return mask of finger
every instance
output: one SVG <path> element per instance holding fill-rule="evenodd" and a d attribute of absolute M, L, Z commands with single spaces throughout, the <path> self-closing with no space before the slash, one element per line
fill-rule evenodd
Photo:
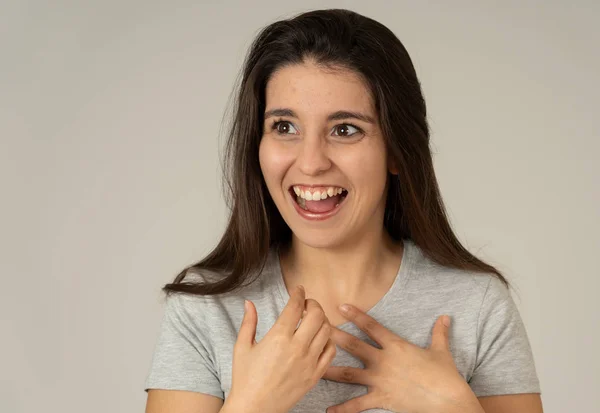
<path fill-rule="evenodd" d="M 360 396 L 349 400 L 341 404 L 336 405 L 330 407 L 326 409 L 326 413 L 356 413 L 364 411 L 370 409 L 378 408 L 375 396 L 371 393 L 367 393 L 366 395 Z"/>
<path fill-rule="evenodd" d="M 331 364 L 335 357 L 337 353 L 336 346 L 330 339 L 325 346 L 323 350 L 318 359 L 317 364 L 316 370 L 320 378 L 324 374 L 326 370 Z"/>
<path fill-rule="evenodd" d="M 344 304 L 348 307 L 348 311 L 344 311 L 341 307 L 340 310 L 345 318 L 349 319 L 352 322 L 383 348 L 385 347 L 384 343 L 388 343 L 393 340 L 397 340 L 399 337 L 379 323 L 375 319 L 359 309 L 349 304 Z"/>
<path fill-rule="evenodd" d="M 301 286 L 297 286 L 292 293 L 288 302 L 275 323 L 274 328 L 282 330 L 290 335 L 293 335 L 302 315 L 305 305 L 305 289 Z"/>
<path fill-rule="evenodd" d="M 309 353 L 313 355 L 317 356 L 322 353 L 323 349 L 330 339 L 331 329 L 331 325 L 327 319 L 321 326 L 321 327 L 317 333 L 312 340 L 309 347 Z"/>
<path fill-rule="evenodd" d="M 434 325 L 432 332 L 432 339 L 430 349 L 438 351 L 446 352 L 450 350 L 449 335 L 450 316 L 439 316 Z M 447 325 L 443 322 L 447 317 Z"/>
<path fill-rule="evenodd" d="M 294 339 L 297 340 L 303 344 L 304 348 L 308 349 L 313 339 L 321 327 L 327 319 L 321 306 L 315 299 L 306 299 L 306 315 L 302 320 L 300 325 L 294 335 Z"/>
<path fill-rule="evenodd" d="M 345 366 L 332 366 L 328 368 L 323 376 L 324 379 L 330 380 L 338 382 L 359 384 L 366 385 L 373 385 L 374 381 L 369 371 L 365 369 Z"/>
<path fill-rule="evenodd" d="M 331 336 L 332 341 L 345 351 L 357 357 L 366 365 L 370 364 L 375 358 L 380 349 L 376 348 L 356 337 L 335 327 L 332 327 Z"/>
<path fill-rule="evenodd" d="M 245 348 L 251 347 L 255 342 L 257 319 L 258 319 L 256 309 L 253 303 L 249 300 L 245 300 L 244 307 L 244 314 L 241 325 L 239 330 L 237 339 L 236 344 Z"/>

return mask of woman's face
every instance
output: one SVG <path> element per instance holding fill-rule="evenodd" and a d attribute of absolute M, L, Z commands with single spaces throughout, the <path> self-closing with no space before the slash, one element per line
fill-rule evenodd
<path fill-rule="evenodd" d="M 385 205 L 385 192 L 388 167 L 386 151 L 370 92 L 359 76 L 349 71 L 328 72 L 309 62 L 285 67 L 274 73 L 266 88 L 265 120 L 259 154 L 261 169 L 269 191 L 283 218 L 300 241 L 313 247 L 335 247 L 382 228 Z"/>

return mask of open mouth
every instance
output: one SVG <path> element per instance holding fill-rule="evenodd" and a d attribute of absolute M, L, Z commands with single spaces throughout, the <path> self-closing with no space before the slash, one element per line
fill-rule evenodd
<path fill-rule="evenodd" d="M 329 214 L 341 205 L 347 196 L 348 192 L 345 188 L 332 186 L 326 187 L 306 187 L 295 185 L 289 188 L 290 194 L 300 209 L 311 214 Z"/>

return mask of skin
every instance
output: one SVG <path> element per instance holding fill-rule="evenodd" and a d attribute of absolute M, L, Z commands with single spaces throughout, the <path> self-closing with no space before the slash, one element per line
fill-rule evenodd
<path fill-rule="evenodd" d="M 502 395 L 476 398 L 466 383 L 460 381 L 448 348 L 448 331 L 439 318 L 434 327 L 432 347 L 427 349 L 418 348 L 394 335 L 365 313 L 389 290 L 400 264 L 403 246 L 391 240 L 383 227 L 387 172 L 395 173 L 395 166 L 388 161 L 383 138 L 378 123 L 350 118 L 327 120 L 329 115 L 338 111 L 356 112 L 377 120 L 371 95 L 360 77 L 348 71 L 327 71 L 307 60 L 304 64 L 285 67 L 274 74 L 266 88 L 266 113 L 276 109 L 289 109 L 294 113 L 266 118 L 259 152 L 261 168 L 270 193 L 282 216 L 293 232 L 291 247 L 280 256 L 285 284 L 290 292 L 290 302 L 272 330 L 258 343 L 253 339 L 258 316 L 253 304 L 245 315 L 235 349 L 232 393 L 226 402 L 214 396 L 183 391 L 149 390 L 146 413 L 229 412 L 252 411 L 284 412 L 308 391 L 318 374 L 331 380 L 362 384 L 369 380 L 369 398 L 356 399 L 328 408 L 329 412 L 356 412 L 375 406 L 386 407 L 391 411 L 484 413 L 541 413 L 542 405 L 539 394 Z M 324 184 L 343 187 L 349 192 L 342 209 L 332 218 L 317 223 L 304 220 L 295 210 L 287 189 L 294 184 Z M 365 360 L 365 368 L 360 371 L 328 366 L 335 354 L 333 343 Z M 333 327 L 351 320 L 383 347 L 379 350 Z M 289 326 L 296 325 L 302 313 L 297 285 L 302 285 L 306 288 L 303 334 L 293 333 Z M 416 383 L 422 397 L 413 405 L 402 404 L 415 398 L 397 397 L 403 394 L 412 394 L 410 386 Z M 419 366 L 412 377 L 406 369 L 389 370 L 390 363 L 392 359 L 396 365 Z M 443 393 L 432 386 L 441 376 L 446 385 Z M 341 303 L 352 303 L 352 312 L 344 313 L 337 308 Z M 284 400 L 283 405 L 267 405 L 269 400 Z M 305 368 L 306 362 L 313 366 L 313 375 Z M 329 341 L 325 341 L 323 331 L 329 331 Z M 274 121 L 283 122 L 273 130 Z M 243 388 L 250 389 L 242 394 L 236 391 Z M 266 359 L 272 368 L 263 368 Z M 272 397 L 278 393 L 287 397 Z"/>
<path fill-rule="evenodd" d="M 338 71 L 324 70 L 308 59 L 304 64 L 288 66 L 276 72 L 267 85 L 264 132 L 259 152 L 261 168 L 270 193 L 282 216 L 293 232 L 291 248 L 281 254 L 281 262 L 284 279 L 289 290 L 299 284 L 306 286 L 307 294 L 321 303 L 332 325 L 336 326 L 349 320 L 336 308 L 343 303 L 352 303 L 358 313 L 364 313 L 384 295 L 393 281 L 400 263 L 393 258 L 400 255 L 401 248 L 390 240 L 382 224 L 385 205 L 385 190 L 387 173 L 395 173 L 395 165 L 389 161 L 379 123 L 350 118 L 328 120 L 329 115 L 338 111 L 358 112 L 373 120 L 377 119 L 372 97 L 367 86 L 357 74 L 344 70 Z M 289 187 L 295 184 L 320 184 L 340 186 L 348 190 L 348 197 L 339 213 L 324 222 L 309 222 L 299 216 L 288 193 Z M 483 397 L 474 403 L 475 396 L 469 389 L 462 396 L 471 411 L 502 412 L 517 411 L 537 413 L 542 411 L 540 394 L 526 394 Z M 282 116 L 266 116 L 275 109 L 288 109 L 292 112 Z M 344 343 L 344 337 L 333 329 L 332 337 L 338 346 Z M 350 122 L 359 129 L 348 126 L 343 122 Z"/>
<path fill-rule="evenodd" d="M 450 318 L 444 322 L 444 316 L 438 318 L 432 329 L 432 340 L 429 348 L 424 349 L 403 339 L 387 329 L 370 316 L 350 304 L 348 310 L 344 312 L 346 318 L 351 321 L 377 343 L 377 348 L 341 330 L 333 328 L 331 336 L 334 343 L 362 361 L 366 368 L 356 368 L 345 366 L 330 366 L 323 377 L 333 381 L 365 385 L 368 389 L 367 394 L 328 408 L 326 413 L 353 413 L 375 408 L 379 408 L 395 412 L 428 413 L 440 412 L 451 413 L 499 413 L 514 412 L 537 413 L 543 412 L 540 394 L 521 394 L 494 396 L 477 398 L 469 386 L 457 371 L 450 349 L 449 334 Z"/>
<path fill-rule="evenodd" d="M 294 115 L 265 117 L 264 131 L 259 152 L 261 169 L 269 191 L 282 216 L 293 232 L 293 240 L 289 251 L 283 251 L 280 258 L 285 282 L 289 290 L 300 284 L 306 287 L 308 296 L 321 303 L 333 326 L 345 322 L 336 309 L 339 304 L 350 302 L 366 310 L 378 302 L 392 284 L 399 268 L 402 245 L 392 241 L 382 225 L 385 208 L 385 191 L 388 172 L 394 172 L 394 166 L 381 160 L 387 157 L 385 144 L 379 127 L 372 97 L 361 78 L 352 72 L 324 70 L 309 61 L 302 65 L 287 66 L 273 75 L 266 88 L 266 114 L 277 109 L 289 109 Z M 311 222 L 300 217 L 296 211 L 288 189 L 295 184 L 340 186 L 347 190 L 348 194 L 338 213 L 325 221 Z M 352 118 L 328 120 L 328 116 L 338 111 L 356 112 L 370 118 L 373 122 Z"/>
<path fill-rule="evenodd" d="M 331 327 L 321 307 L 315 300 L 307 299 L 303 288 L 295 288 L 286 306 L 271 329 L 258 344 L 255 339 L 258 315 L 252 302 L 248 302 L 234 348 L 232 383 L 231 391 L 225 403 L 219 404 L 217 397 L 189 392 L 150 390 L 146 413 L 179 412 L 208 412 L 281 413 L 288 412 L 320 379 L 336 355 L 336 347 L 330 339 Z"/>

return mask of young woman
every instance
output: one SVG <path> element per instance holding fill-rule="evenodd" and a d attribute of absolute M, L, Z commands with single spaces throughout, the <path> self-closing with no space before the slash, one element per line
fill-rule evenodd
<path fill-rule="evenodd" d="M 164 318 L 146 388 L 148 392 L 147 412 L 255 413 L 320 412 L 397 412 L 420 413 L 541 412 L 540 387 L 528 338 L 504 277 L 493 267 L 473 256 L 459 243 L 448 222 L 433 169 L 424 99 L 409 55 L 395 35 L 380 23 L 349 10 L 316 10 L 267 26 L 256 38 L 246 59 L 227 148 L 227 177 L 231 215 L 225 233 L 216 248 L 203 260 L 181 272 L 165 289 L 168 294 Z"/>

